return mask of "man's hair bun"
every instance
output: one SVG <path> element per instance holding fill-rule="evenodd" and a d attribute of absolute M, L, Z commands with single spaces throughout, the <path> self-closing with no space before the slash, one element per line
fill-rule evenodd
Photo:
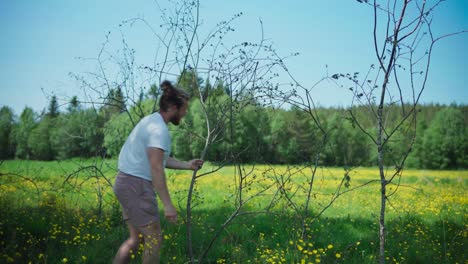
<path fill-rule="evenodd" d="M 171 82 L 167 80 L 166 80 L 164 81 L 160 84 L 160 87 L 164 94 L 170 94 L 174 88 Z"/>
<path fill-rule="evenodd" d="M 184 105 L 189 99 L 189 98 L 188 94 L 184 91 L 173 86 L 173 85 L 170 81 L 166 80 L 160 84 L 160 87 L 162 91 L 162 95 L 159 102 L 160 108 L 162 111 L 166 111 L 169 107 L 171 105 L 175 105 L 178 109 Z"/>

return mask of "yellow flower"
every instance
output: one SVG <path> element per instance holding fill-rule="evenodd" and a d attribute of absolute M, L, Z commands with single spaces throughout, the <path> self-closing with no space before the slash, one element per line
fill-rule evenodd
<path fill-rule="evenodd" d="M 68 261 L 68 259 L 67 258 L 63 258 L 62 261 L 63 263 L 67 263 Z"/>
<path fill-rule="evenodd" d="M 341 254 L 340 253 L 336 253 L 335 257 L 336 255 L 336 258 L 341 258 Z"/>
<path fill-rule="evenodd" d="M 333 247 L 332 243 L 331 245 L 330 243 L 328 246 L 328 249 L 332 249 Z"/>

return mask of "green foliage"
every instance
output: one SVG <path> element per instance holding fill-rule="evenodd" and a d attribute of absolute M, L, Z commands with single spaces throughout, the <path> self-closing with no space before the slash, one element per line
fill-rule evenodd
<path fill-rule="evenodd" d="M 104 118 L 107 121 L 111 119 L 113 115 L 119 114 L 125 112 L 126 110 L 126 104 L 124 95 L 122 90 L 120 86 L 114 89 L 110 89 L 104 101 L 104 105 L 100 110 L 101 114 Z"/>
<path fill-rule="evenodd" d="M 204 120 L 201 103 L 195 100 L 190 102 L 188 112 L 186 116 L 183 120 L 183 123 L 177 127 L 171 126 L 170 129 L 172 139 L 173 151 L 174 156 L 180 159 L 184 160 L 188 160 L 201 155 L 202 150 L 204 145 L 204 139 L 206 136 L 206 125 L 203 124 Z"/>
<path fill-rule="evenodd" d="M 67 109 L 70 113 L 79 111 L 81 110 L 81 106 L 77 96 L 73 96 L 69 103 L 69 105 Z"/>
<path fill-rule="evenodd" d="M 75 107 L 74 110 L 67 114 L 63 114 L 57 118 L 55 128 L 51 134 L 51 142 L 57 159 L 65 159 L 73 157 L 85 157 L 96 156 L 100 153 L 103 140 L 103 129 L 104 121 L 103 117 L 99 115 L 92 109 L 78 111 Z"/>
<path fill-rule="evenodd" d="M 16 144 L 16 151 L 15 156 L 22 159 L 26 159 L 30 158 L 31 153 L 31 149 L 28 144 L 28 140 L 31 132 L 37 125 L 35 119 L 36 121 L 36 116 L 33 110 L 29 107 L 25 107 L 25 108 L 21 114 L 20 119 L 18 124 L 13 131 L 14 136 Z"/>
<path fill-rule="evenodd" d="M 105 125 L 104 128 L 104 143 L 103 145 L 106 150 L 107 155 L 115 157 L 119 154 L 120 150 L 124 143 L 134 126 L 130 120 L 127 114 L 114 115 Z"/>
<path fill-rule="evenodd" d="M 0 160 L 11 158 L 14 156 L 14 142 L 11 137 L 12 137 L 12 132 L 14 124 L 14 117 L 12 109 L 4 105 L 0 110 Z"/>
<path fill-rule="evenodd" d="M 350 120 L 350 119 L 337 112 L 332 115 L 327 122 L 327 127 L 329 135 L 328 138 L 328 143 L 324 151 L 324 164 L 334 164 L 340 166 L 360 166 L 367 165 L 370 160 L 370 154 L 372 146 L 370 141 L 365 134 L 360 131 Z"/>
<path fill-rule="evenodd" d="M 254 105 L 245 106 L 240 113 L 236 115 L 233 121 L 233 126 L 228 128 L 233 131 L 228 141 L 231 141 L 232 145 L 232 152 L 234 157 L 238 160 L 245 163 L 254 161 L 263 162 L 262 157 L 267 147 L 264 136 L 265 134 L 269 134 L 268 116 L 262 108 Z"/>
<path fill-rule="evenodd" d="M 200 156 L 205 145 L 205 140 L 207 136 L 207 124 L 205 118 L 205 113 L 202 104 L 196 97 L 189 101 L 189 110 L 181 125 L 177 127 L 173 126 L 170 129 L 172 137 L 173 152 L 174 156 L 180 159 L 191 159 Z M 208 117 L 211 133 L 211 143 L 209 146 L 206 159 L 210 160 L 219 161 L 225 160 L 229 153 L 229 142 L 227 138 L 228 132 L 227 110 L 229 98 L 217 89 L 212 89 L 208 82 L 208 88 L 204 88 L 206 97 L 204 103 Z"/>
<path fill-rule="evenodd" d="M 177 87 L 178 87 L 184 90 L 189 94 L 190 98 L 198 97 L 203 81 L 203 79 L 199 78 L 196 73 L 194 69 L 188 69 L 182 73 L 179 77 L 177 83 Z"/>
<path fill-rule="evenodd" d="M 55 156 L 54 152 L 51 145 L 50 138 L 50 134 L 51 130 L 54 126 L 56 120 L 48 115 L 43 118 L 35 128 L 31 130 L 28 139 L 27 144 L 31 152 L 30 158 L 34 159 L 43 160 L 52 160 Z"/>
<path fill-rule="evenodd" d="M 52 96 L 48 109 L 47 116 L 52 117 L 50 118 L 55 118 L 59 115 L 58 104 L 56 96 Z"/>
<path fill-rule="evenodd" d="M 437 113 L 433 121 L 427 130 L 426 130 L 422 139 L 421 148 L 419 148 L 419 154 L 421 157 L 421 163 L 422 167 L 427 168 L 441 169 L 467 167 L 468 164 L 466 158 L 468 151 L 468 144 L 466 139 L 468 135 L 465 124 L 465 118 L 461 110 L 450 107 L 442 110 Z"/>
<path fill-rule="evenodd" d="M 228 90 L 219 79 L 213 85 L 208 78 L 204 83 L 193 70 L 187 70 L 178 85 L 192 94 L 187 114 L 180 126 L 170 126 L 173 156 L 184 161 L 201 156 L 207 136 L 207 116 L 210 128 L 210 140 L 205 159 L 214 162 L 227 162 L 296 164 L 316 161 L 317 155 L 321 166 L 373 166 L 377 164 L 377 147 L 367 135 L 361 131 L 361 127 L 375 138 L 377 131 L 372 107 L 355 106 L 351 109 L 335 108 L 316 108 L 313 113 L 323 127 L 324 132 L 319 129 L 310 114 L 297 108 L 285 109 L 276 109 L 259 105 L 250 94 L 229 97 Z M 153 84 L 151 94 L 146 96 L 142 93 L 133 107 L 126 108 L 121 88 L 111 90 L 104 106 L 97 110 L 82 108 L 76 96 L 71 99 L 67 113 L 58 114 L 52 101 L 47 113 L 38 118 L 32 109 L 26 108 L 16 123 L 11 110 L 4 106 L 0 113 L 0 131 L 1 157 L 6 158 L 18 157 L 24 159 L 61 159 L 102 155 L 116 157 L 130 132 L 141 118 L 155 111 L 157 86 Z M 384 158 L 388 166 L 399 164 L 406 155 L 413 141 L 414 145 L 405 162 L 406 166 L 417 168 L 451 169 L 468 167 L 466 157 L 468 150 L 467 135 L 467 106 L 452 106 L 430 105 L 417 106 L 418 116 L 416 130 L 409 117 L 403 124 L 399 123 L 404 113 L 401 106 L 389 105 L 384 108 L 385 139 L 394 128 L 398 128 L 384 146 Z M 360 126 L 351 118 L 350 109 Z M 407 112 L 410 106 L 405 106 Z"/>

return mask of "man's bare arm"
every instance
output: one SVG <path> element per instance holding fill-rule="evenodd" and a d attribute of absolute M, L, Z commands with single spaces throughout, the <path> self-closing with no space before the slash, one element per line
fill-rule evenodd
<path fill-rule="evenodd" d="M 164 206 L 165 214 L 169 221 L 175 222 L 177 218 L 177 212 L 171 200 L 167 185 L 164 169 L 163 166 L 164 152 L 161 148 L 148 147 L 147 150 L 148 159 L 150 164 L 152 179 L 152 184 L 154 188 L 158 194 Z"/>
<path fill-rule="evenodd" d="M 166 163 L 166 167 L 172 169 L 191 170 L 193 170 L 201 168 L 203 164 L 203 160 L 197 159 L 192 160 L 187 162 L 180 161 L 174 158 L 170 157 L 169 157 Z"/>

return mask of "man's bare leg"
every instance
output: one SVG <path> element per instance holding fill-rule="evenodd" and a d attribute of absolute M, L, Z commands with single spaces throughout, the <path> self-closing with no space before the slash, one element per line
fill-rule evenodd
<path fill-rule="evenodd" d="M 142 227 L 137 227 L 139 232 L 141 232 L 143 236 L 144 242 L 143 264 L 150 264 L 159 263 L 160 257 L 160 250 L 162 242 L 162 237 L 161 226 L 159 221 Z"/>
<path fill-rule="evenodd" d="M 113 264 L 124 264 L 129 263 L 132 254 L 136 254 L 140 241 L 139 235 L 140 233 L 136 227 L 126 221 L 129 231 L 130 236 L 120 247 L 113 261 Z"/>

